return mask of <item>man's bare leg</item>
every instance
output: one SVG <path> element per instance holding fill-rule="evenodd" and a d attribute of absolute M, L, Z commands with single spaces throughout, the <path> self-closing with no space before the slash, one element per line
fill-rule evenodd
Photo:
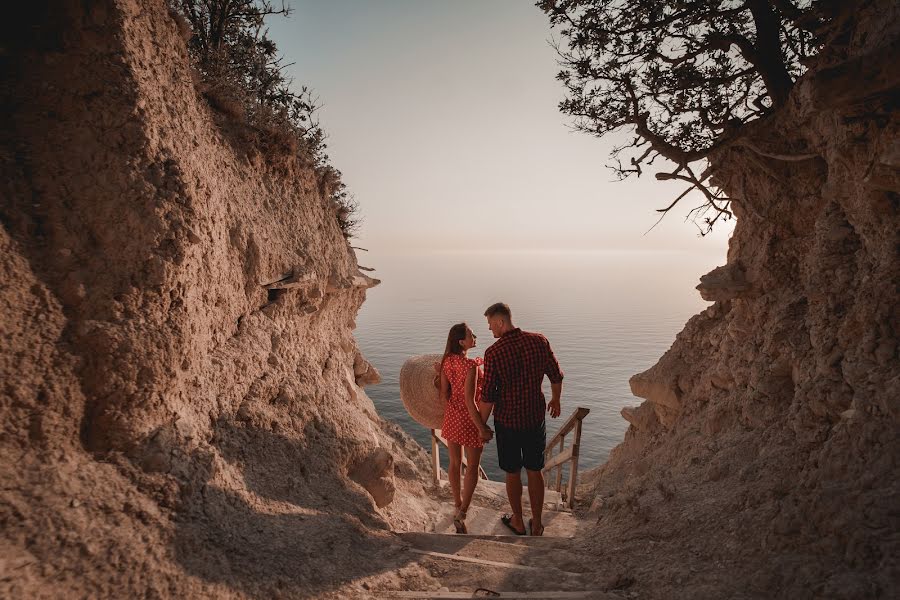
<path fill-rule="evenodd" d="M 526 469 L 528 484 L 528 490 L 532 513 L 532 531 L 542 532 L 543 528 L 542 521 L 542 511 L 545 492 L 544 488 L 545 484 L 542 471 L 532 471 Z"/>
<path fill-rule="evenodd" d="M 525 526 L 522 514 L 522 489 L 521 472 L 511 473 L 506 472 L 506 489 L 512 512 L 511 526 L 518 531 L 525 531 Z"/>

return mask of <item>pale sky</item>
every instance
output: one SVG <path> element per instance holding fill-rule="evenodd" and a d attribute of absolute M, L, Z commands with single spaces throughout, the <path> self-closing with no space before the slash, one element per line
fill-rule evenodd
<path fill-rule="evenodd" d="M 570 120 L 556 109 L 563 96 L 547 18 L 530 0 L 287 0 L 295 12 L 288 18 L 272 17 L 269 33 L 292 66 L 288 70 L 296 85 L 312 86 L 324 105 L 319 117 L 329 137 L 328 155 L 359 202 L 364 223 L 355 243 L 379 254 L 439 251 L 538 250 L 542 249 L 688 251 L 724 257 L 733 222 L 702 239 L 684 217 L 693 204 L 688 197 L 649 234 L 643 235 L 659 217 L 653 210 L 666 205 L 683 190 L 678 184 L 656 182 L 651 176 L 617 183 L 609 168 L 609 149 L 624 139 L 620 133 L 599 139 L 569 130 Z"/>

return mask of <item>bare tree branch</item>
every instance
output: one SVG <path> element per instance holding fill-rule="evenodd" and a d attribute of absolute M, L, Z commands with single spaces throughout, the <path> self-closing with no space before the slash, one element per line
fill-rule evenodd
<path fill-rule="evenodd" d="M 632 130 L 639 140 L 613 148 L 611 167 L 619 178 L 643 175 L 657 159 L 663 164 L 658 178 L 687 181 L 704 200 L 691 214 L 698 218 L 708 212 L 707 226 L 731 217 L 728 198 L 720 191 L 706 184 L 707 176 L 694 177 L 692 167 L 740 137 L 740 129 L 747 123 L 783 106 L 797 78 L 804 72 L 806 59 L 817 51 L 819 43 L 813 32 L 828 18 L 817 0 L 691 0 L 673 3 L 656 0 L 538 0 L 553 27 L 561 27 L 554 43 L 562 70 L 557 77 L 567 91 L 559 110 L 575 118 L 574 129 L 599 136 L 622 129 Z M 664 215 L 690 194 L 684 192 L 660 212 Z M 786 159 L 790 152 L 765 151 L 772 158 Z"/>

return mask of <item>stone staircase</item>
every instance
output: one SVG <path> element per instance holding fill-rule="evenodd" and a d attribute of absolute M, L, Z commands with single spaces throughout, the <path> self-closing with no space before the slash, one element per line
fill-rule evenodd
<path fill-rule="evenodd" d="M 453 522 L 454 506 L 446 500 L 433 518 L 433 531 L 397 533 L 407 548 L 411 561 L 419 564 L 441 583 L 439 590 L 409 590 L 378 593 L 382 598 L 418 598 L 423 600 L 460 598 L 575 599 L 622 599 L 614 593 L 595 591 L 598 585 L 596 572 L 571 551 L 579 523 L 577 518 L 563 503 L 559 493 L 547 489 L 543 514 L 545 530 L 542 537 L 516 535 L 501 523 L 500 517 L 508 508 L 504 483 L 481 479 L 467 515 L 467 534 L 456 534 Z M 523 498 L 526 523 L 531 513 L 526 488 Z"/>
<path fill-rule="evenodd" d="M 500 515 L 510 512 L 504 483 L 491 480 L 480 480 L 474 494 L 472 504 L 468 512 L 466 522 L 469 534 L 476 534 L 519 538 L 500 522 Z M 552 490 L 545 490 L 543 518 L 545 529 L 545 535 L 560 538 L 570 538 L 574 536 L 577 528 L 577 520 L 561 499 L 560 493 Z M 433 523 L 435 533 L 456 533 L 453 525 L 454 509 L 453 504 L 447 501 L 442 504 L 441 509 L 435 516 Z M 531 513 L 530 504 L 526 487 L 523 491 L 524 518 L 527 523 Z M 447 481 L 441 481 L 441 487 L 445 489 L 449 488 Z"/>
<path fill-rule="evenodd" d="M 454 509 L 449 492 L 449 482 L 444 479 L 440 467 L 440 448 L 448 446 L 439 430 L 432 430 L 432 459 L 434 488 L 443 501 L 426 532 L 405 532 L 396 534 L 406 548 L 404 560 L 418 564 L 442 584 L 439 590 L 403 590 L 378 592 L 377 596 L 388 598 L 449 599 L 453 598 L 580 599 L 622 599 L 614 592 L 597 591 L 601 586 L 596 567 L 581 560 L 573 547 L 579 523 L 572 510 L 577 479 L 582 421 L 590 411 L 579 406 L 546 445 L 544 475 L 549 487 L 545 491 L 542 517 L 544 532 L 541 537 L 516 535 L 500 521 L 501 515 L 510 511 L 504 482 L 490 481 L 480 468 L 480 479 L 467 514 L 467 534 L 456 534 L 453 523 Z M 526 487 L 523 491 L 524 520 L 527 524 L 532 512 Z M 566 487 L 562 485 L 564 465 L 569 465 L 569 481 Z M 567 448 L 565 439 L 570 433 L 573 439 Z"/>

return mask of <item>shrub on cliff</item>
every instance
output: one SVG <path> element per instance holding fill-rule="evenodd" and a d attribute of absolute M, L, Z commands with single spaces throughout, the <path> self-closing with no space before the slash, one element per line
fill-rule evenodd
<path fill-rule="evenodd" d="M 634 132 L 634 140 L 613 150 L 614 169 L 620 178 L 639 175 L 659 157 L 670 168 L 656 174 L 656 179 L 685 181 L 690 187 L 660 212 L 664 214 L 692 191 L 700 191 L 703 201 L 691 214 L 711 213 L 700 233 L 705 234 L 719 218 L 730 218 L 729 199 L 712 182 L 706 160 L 717 148 L 737 140 L 741 126 L 778 108 L 785 102 L 794 83 L 804 70 L 804 65 L 818 50 L 839 3 L 829 0 L 677 0 L 541 0 L 537 3 L 566 41 L 556 43 L 563 69 L 558 75 L 568 94 L 560 104 L 560 111 L 575 118 L 576 129 L 600 136 L 622 128 Z"/>
<path fill-rule="evenodd" d="M 326 153 L 325 134 L 316 117 L 319 104 L 311 91 L 303 85 L 298 93 L 293 90 L 291 80 L 285 76 L 283 59 L 265 27 L 265 18 L 275 15 L 288 16 L 291 10 L 282 3 L 278 8 L 269 0 L 169 0 L 170 7 L 176 16 L 197 73 L 198 85 L 211 105 L 232 120 L 248 125 L 256 134 L 251 141 L 268 153 L 289 153 L 314 167 L 319 177 L 321 186 L 336 208 L 336 219 L 345 237 L 351 237 L 359 224 L 356 203 L 340 181 L 340 172 L 332 166 Z"/>

